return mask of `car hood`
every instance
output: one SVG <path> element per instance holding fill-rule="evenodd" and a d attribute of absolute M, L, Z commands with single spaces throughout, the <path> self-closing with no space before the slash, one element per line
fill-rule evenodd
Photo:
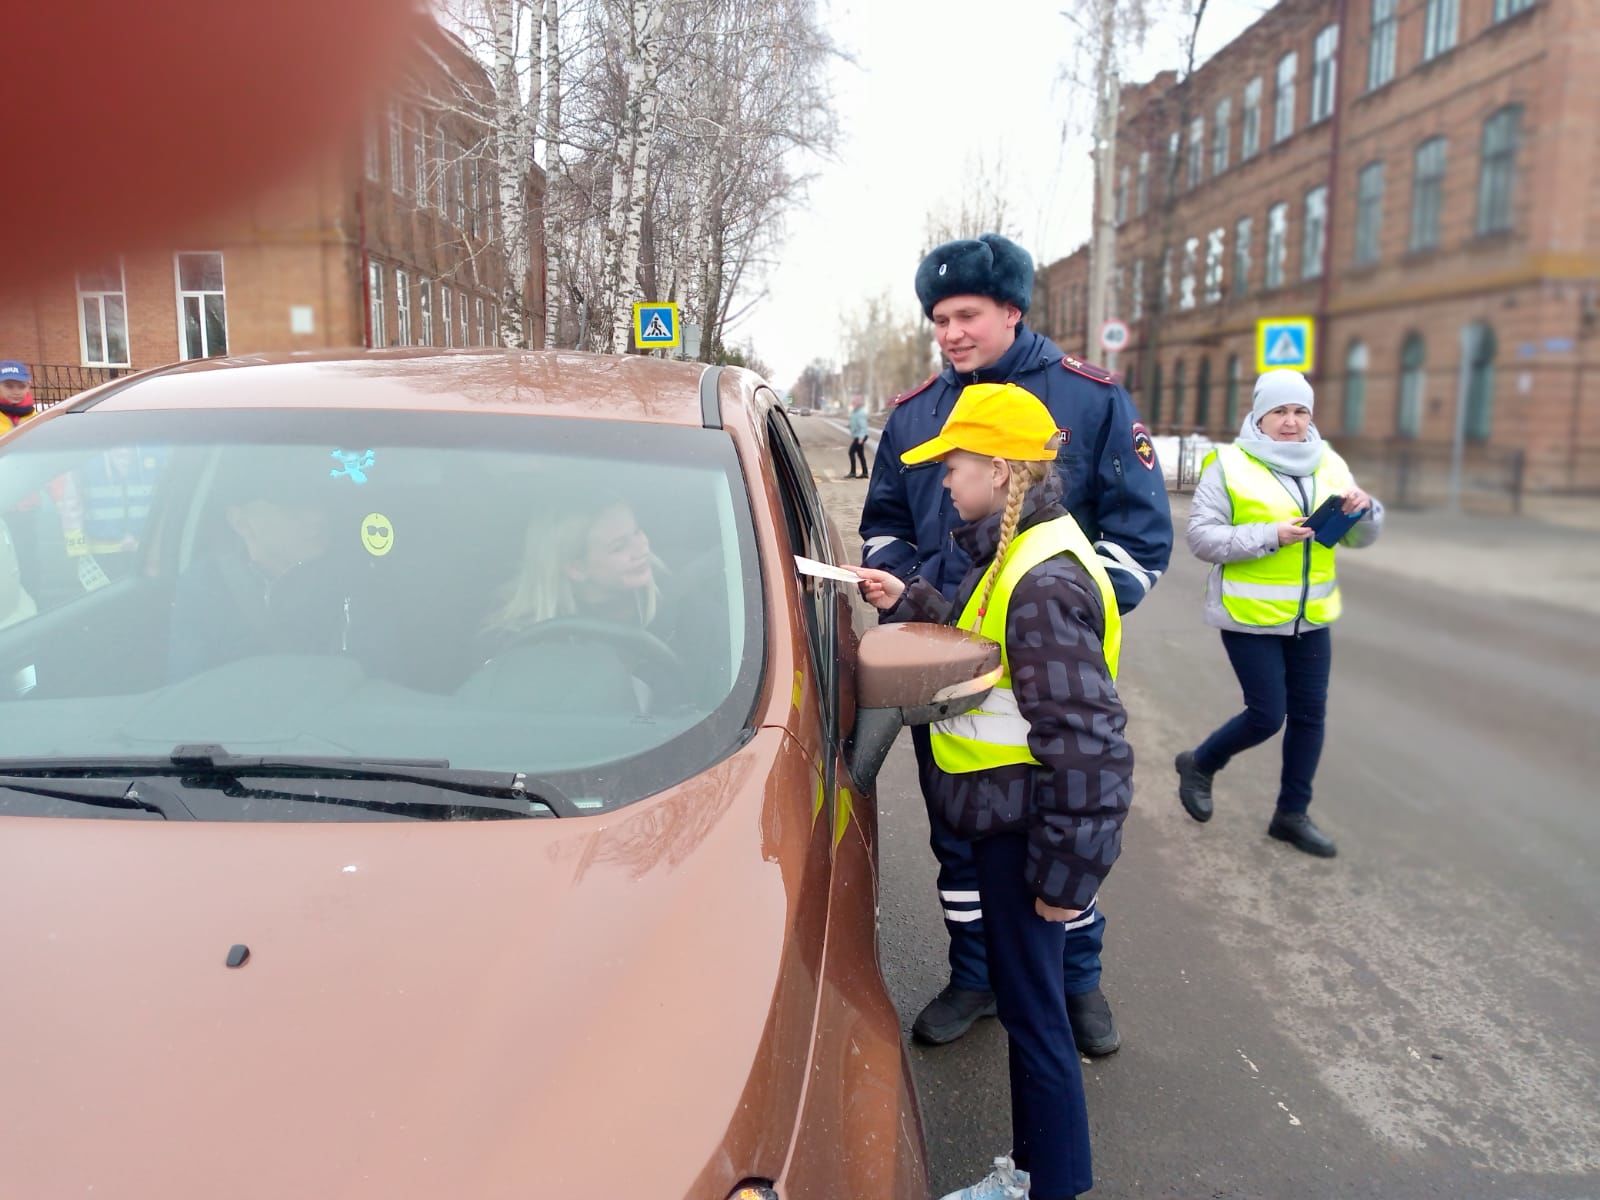
<path fill-rule="evenodd" d="M 692 783 L 614 814 L 575 819 L 469 823 L 213 824 L 7 818 L 0 841 L 0 1014 L 0 1194 L 24 1196 L 209 1197 L 429 1197 L 682 1196 L 720 1150 L 761 1044 L 776 981 L 788 906 L 781 869 L 764 846 L 762 737 Z M 250 947 L 243 967 L 225 965 L 233 945 Z"/>

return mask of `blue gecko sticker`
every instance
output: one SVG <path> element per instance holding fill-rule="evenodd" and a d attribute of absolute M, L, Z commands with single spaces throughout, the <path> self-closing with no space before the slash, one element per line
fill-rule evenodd
<path fill-rule="evenodd" d="M 367 482 L 367 476 L 365 472 L 373 466 L 375 459 L 375 453 L 371 448 L 359 453 L 346 452 L 336 448 L 330 455 L 341 464 L 341 468 L 330 471 L 330 478 L 350 477 L 357 486 Z"/>

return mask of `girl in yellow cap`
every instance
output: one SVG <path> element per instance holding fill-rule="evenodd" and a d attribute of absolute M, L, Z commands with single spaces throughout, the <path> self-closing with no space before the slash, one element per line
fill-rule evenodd
<path fill-rule="evenodd" d="M 1092 1187 L 1088 1126 L 1081 1074 L 1061 981 L 1067 929 L 1094 920 L 1098 889 L 1120 850 L 1121 826 L 1131 799 L 1132 753 L 1123 735 L 1126 717 L 1113 683 L 1120 649 L 1120 624 L 1113 587 L 1086 537 L 1060 504 L 1061 484 L 1055 464 L 1060 436 L 1046 407 L 1027 390 L 1010 383 L 968 386 L 937 437 L 901 455 L 907 465 L 941 459 L 954 507 L 966 523 L 952 535 L 974 563 L 952 603 L 928 582 L 858 567 L 863 594 L 891 620 L 952 622 L 1001 644 L 1003 678 L 981 707 L 932 727 L 933 766 L 928 788 L 953 829 L 973 842 L 987 951 L 1000 1019 L 1009 1034 L 1013 1145 L 984 1180 L 945 1200 L 1064 1200 Z"/>

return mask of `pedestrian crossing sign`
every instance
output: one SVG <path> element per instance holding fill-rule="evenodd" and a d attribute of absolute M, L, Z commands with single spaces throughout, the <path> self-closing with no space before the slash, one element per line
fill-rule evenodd
<path fill-rule="evenodd" d="M 1308 373 L 1313 369 L 1314 335 L 1314 318 L 1302 316 L 1263 318 L 1256 322 L 1256 367 L 1258 373 L 1283 368 Z"/>
<path fill-rule="evenodd" d="M 680 332 L 677 304 L 670 302 L 637 302 L 633 307 L 635 343 L 642 349 L 674 348 L 680 346 Z"/>

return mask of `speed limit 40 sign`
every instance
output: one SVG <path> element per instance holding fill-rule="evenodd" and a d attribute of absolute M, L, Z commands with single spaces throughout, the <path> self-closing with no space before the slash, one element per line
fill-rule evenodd
<path fill-rule="evenodd" d="M 1104 322 L 1100 331 L 1100 345 L 1103 350 L 1114 352 L 1119 351 L 1125 347 L 1129 339 L 1129 329 L 1125 322 L 1119 319 L 1113 318 Z"/>

